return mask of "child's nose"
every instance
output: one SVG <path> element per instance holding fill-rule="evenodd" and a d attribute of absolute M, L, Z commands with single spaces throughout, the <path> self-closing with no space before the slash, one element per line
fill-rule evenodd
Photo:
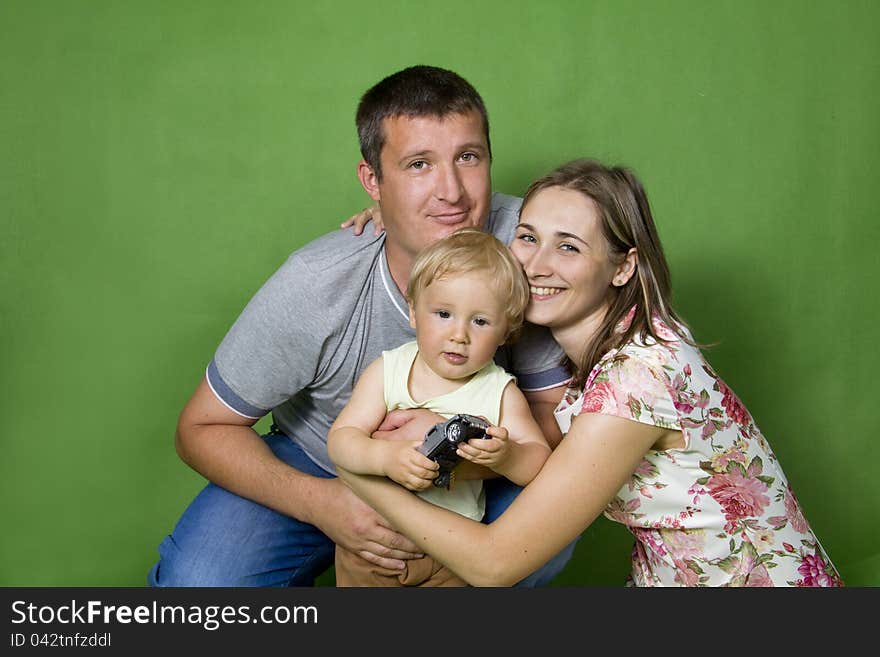
<path fill-rule="evenodd" d="M 454 341 L 459 342 L 467 342 L 467 332 L 465 323 L 462 322 L 454 324 L 451 336 Z"/>

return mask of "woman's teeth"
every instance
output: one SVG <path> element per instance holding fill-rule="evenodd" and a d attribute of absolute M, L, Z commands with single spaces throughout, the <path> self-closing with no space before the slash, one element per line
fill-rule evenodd
<path fill-rule="evenodd" d="M 541 287 L 530 286 L 530 293 L 535 295 L 542 296 L 550 296 L 558 294 L 563 290 L 561 288 Z"/>

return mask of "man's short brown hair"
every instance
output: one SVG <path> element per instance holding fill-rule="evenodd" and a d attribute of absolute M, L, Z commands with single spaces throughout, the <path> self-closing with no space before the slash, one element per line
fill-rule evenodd
<path fill-rule="evenodd" d="M 404 69 L 385 78 L 372 87 L 362 96 L 356 114 L 356 120 L 361 154 L 376 174 L 378 181 L 382 178 L 380 158 L 386 137 L 383 128 L 383 120 L 400 116 L 411 117 L 434 117 L 440 119 L 452 114 L 462 114 L 475 110 L 481 115 L 489 155 L 491 160 L 491 150 L 488 115 L 481 96 L 469 82 L 454 72 L 431 66 L 419 65 Z"/>

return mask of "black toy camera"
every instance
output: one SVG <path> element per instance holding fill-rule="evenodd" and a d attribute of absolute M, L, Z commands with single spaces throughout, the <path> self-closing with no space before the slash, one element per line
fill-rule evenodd
<path fill-rule="evenodd" d="M 491 425 L 483 419 L 472 415 L 464 414 L 458 414 L 447 420 L 437 424 L 429 430 L 422 444 L 416 449 L 423 454 L 440 465 L 439 475 L 432 481 L 435 486 L 449 489 L 452 478 L 452 472 L 455 466 L 463 459 L 455 452 L 459 444 L 475 438 L 486 438 L 486 429 Z"/>

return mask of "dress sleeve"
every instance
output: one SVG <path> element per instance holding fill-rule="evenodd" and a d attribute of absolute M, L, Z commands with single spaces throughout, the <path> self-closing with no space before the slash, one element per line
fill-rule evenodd
<path fill-rule="evenodd" d="M 670 393 L 671 379 L 661 360 L 653 357 L 649 350 L 645 350 L 622 351 L 599 366 L 598 374 L 588 381 L 581 399 L 580 413 L 601 413 L 669 429 L 681 430 L 681 424 Z"/>

